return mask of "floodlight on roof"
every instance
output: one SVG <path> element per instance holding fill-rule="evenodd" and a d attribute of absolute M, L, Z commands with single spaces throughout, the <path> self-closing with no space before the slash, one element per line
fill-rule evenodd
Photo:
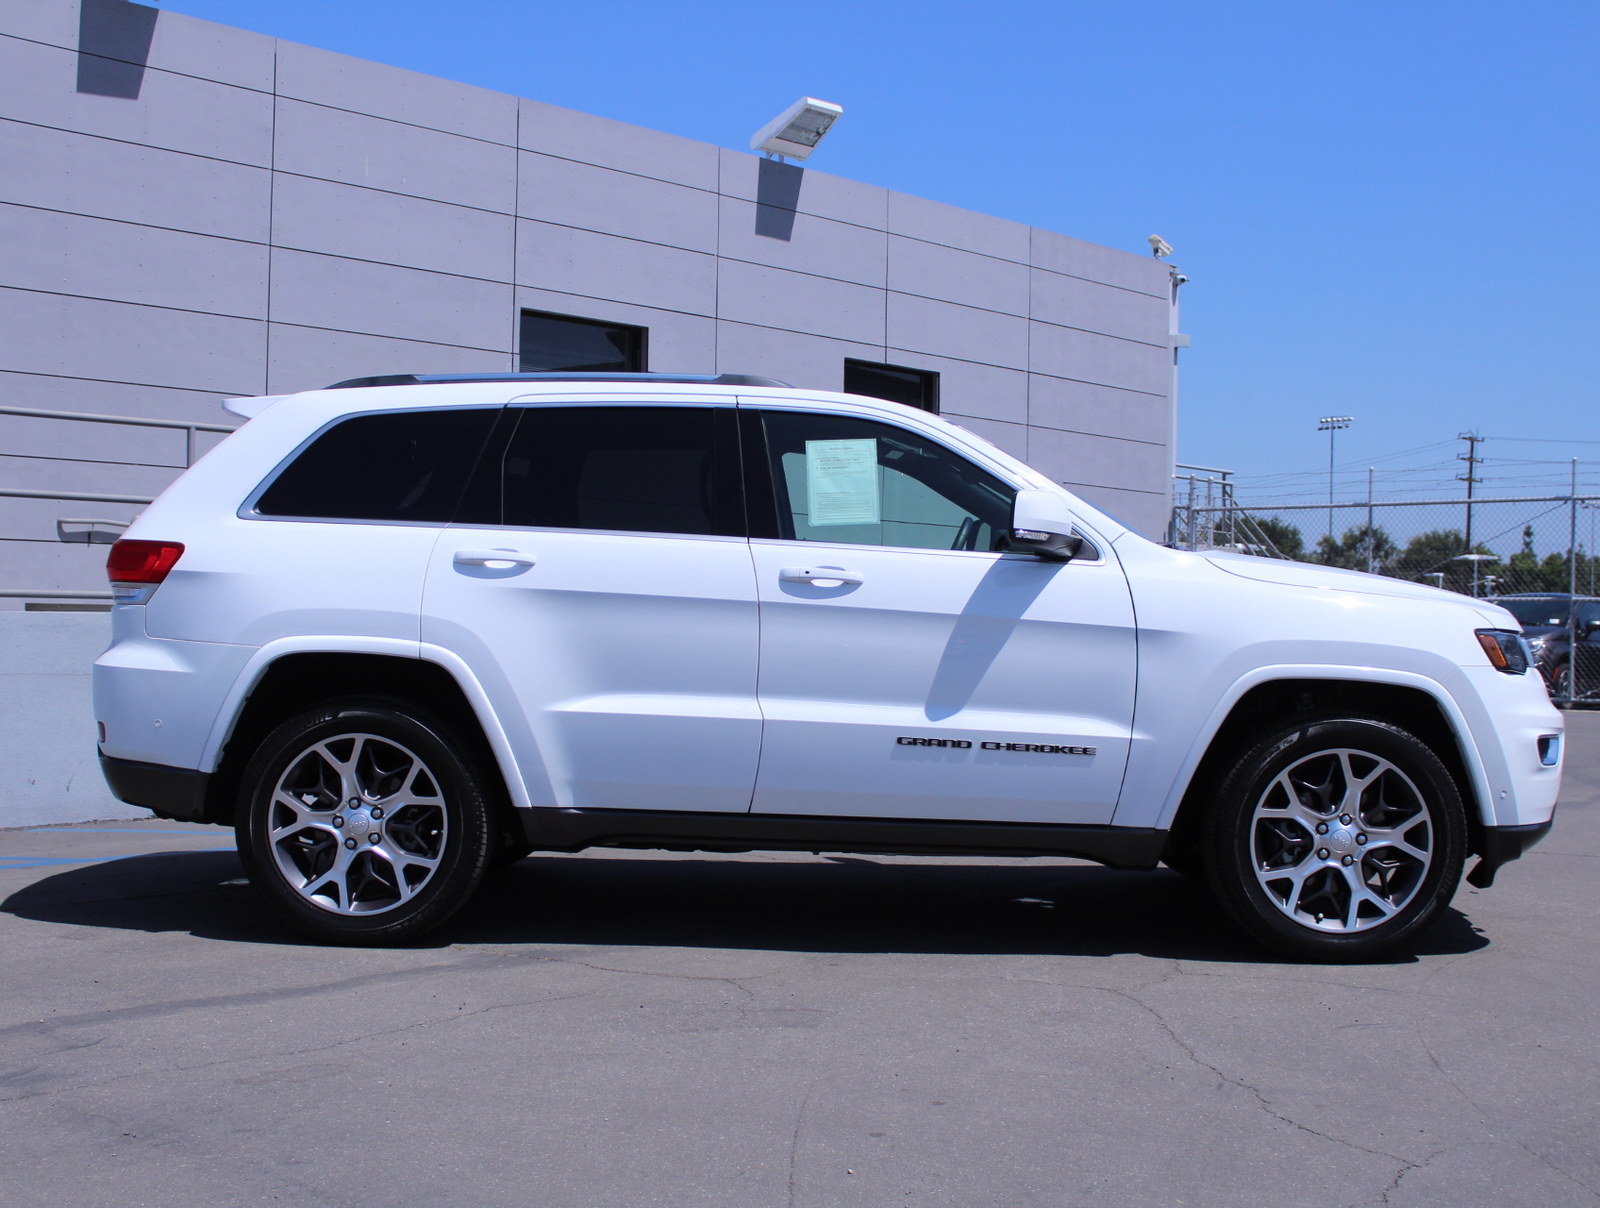
<path fill-rule="evenodd" d="M 1148 237 L 1148 242 L 1151 246 L 1153 255 L 1158 259 L 1163 258 L 1172 254 L 1173 248 L 1159 234 L 1153 234 Z"/>
<path fill-rule="evenodd" d="M 809 156 L 843 111 L 841 106 L 805 96 L 759 130 L 751 139 L 750 147 L 770 155 L 802 161 Z"/>

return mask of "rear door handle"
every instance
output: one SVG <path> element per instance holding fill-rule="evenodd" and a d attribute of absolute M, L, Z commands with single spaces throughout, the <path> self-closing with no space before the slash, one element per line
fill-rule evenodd
<path fill-rule="evenodd" d="M 509 549 L 465 549 L 456 551 L 453 556 L 453 562 L 458 565 L 473 566 L 489 566 L 494 565 L 532 567 L 537 563 L 532 555 Z"/>
<path fill-rule="evenodd" d="M 786 582 L 814 584 L 818 583 L 860 585 L 865 581 L 860 574 L 837 567 L 822 566 L 802 568 L 784 568 L 779 571 L 780 580 Z"/>

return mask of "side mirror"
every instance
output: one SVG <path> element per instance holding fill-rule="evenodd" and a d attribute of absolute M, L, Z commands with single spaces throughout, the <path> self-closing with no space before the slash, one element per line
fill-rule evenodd
<path fill-rule="evenodd" d="M 1067 562 L 1077 555 L 1083 545 L 1083 539 L 1073 534 L 1075 519 L 1069 502 L 1055 492 L 1035 489 L 1017 491 L 1013 510 L 1012 527 L 1006 546 L 1007 551 L 1032 554 L 1051 561 Z"/>

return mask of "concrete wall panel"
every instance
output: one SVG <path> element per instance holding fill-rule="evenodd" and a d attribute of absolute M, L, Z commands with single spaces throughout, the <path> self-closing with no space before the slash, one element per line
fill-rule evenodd
<path fill-rule="evenodd" d="M 1167 474 L 1166 451 L 1161 445 L 1035 427 L 1031 429 L 1030 455 L 1036 465 L 1059 481 L 1106 487 L 1122 487 L 1135 482 L 1161 483 Z"/>
<path fill-rule="evenodd" d="M 58 0 L 8 0 L 0 9 L 0 34 L 42 42 L 65 48 L 76 47 L 78 35 L 78 16 L 76 6 L 62 3 Z"/>
<path fill-rule="evenodd" d="M 525 150 L 710 191 L 717 190 L 719 148 L 704 143 L 525 98 L 521 100 L 519 145 Z"/>
<path fill-rule="evenodd" d="M 277 170 L 509 214 L 514 210 L 513 150 L 487 142 L 282 98 L 277 104 L 276 163 Z"/>
<path fill-rule="evenodd" d="M 0 243 L 12 249 L 0 261 L 0 285 L 253 318 L 265 318 L 267 250 L 263 245 L 11 205 L 0 205 Z"/>
<path fill-rule="evenodd" d="M 821 338 L 721 320 L 717 326 L 717 350 L 716 371 L 720 373 L 745 373 L 769 376 L 804 389 L 839 391 L 843 385 L 843 363 L 846 358 L 881 360 L 883 351 L 880 346 Z"/>
<path fill-rule="evenodd" d="M 1060 377 L 1164 395 L 1170 383 L 1171 351 L 1165 348 L 1042 323 L 1033 323 L 1031 337 L 1031 367 L 1034 371 Z"/>
<path fill-rule="evenodd" d="M 887 274 L 884 233 L 799 212 L 776 216 L 754 202 L 724 197 L 720 199 L 719 252 L 725 257 L 792 271 L 800 271 L 882 289 Z M 778 238 L 761 230 L 787 232 L 788 238 Z"/>
<path fill-rule="evenodd" d="M 1164 444 L 1168 438 L 1170 410 L 1165 396 L 1126 390 L 1094 384 L 1032 374 L 1030 386 L 1030 422 L 1037 425 Z"/>
<path fill-rule="evenodd" d="M 881 358 L 888 363 L 918 369 L 931 370 L 940 374 L 940 405 L 942 414 L 1004 421 L 1009 423 L 1026 424 L 1028 411 L 1028 375 L 1023 371 L 948 359 L 914 351 L 889 347 Z"/>
<path fill-rule="evenodd" d="M 1123 288 L 1108 286 L 1034 268 L 1031 274 L 1031 318 L 1048 323 L 1164 345 L 1169 323 L 1169 305 L 1166 299 Z"/>
<path fill-rule="evenodd" d="M 273 251 L 271 313 L 272 321 L 450 345 L 504 351 L 512 293 L 511 285 L 290 250 L 280 248 Z"/>
<path fill-rule="evenodd" d="M 562 226 L 519 219 L 517 250 L 517 282 L 530 286 L 574 295 L 588 295 L 657 308 L 714 317 L 717 299 L 715 257 L 706 254 Z"/>
<path fill-rule="evenodd" d="M 717 199 L 714 193 L 540 154 L 524 152 L 519 155 L 518 213 L 522 217 L 708 253 L 716 252 Z"/>
<path fill-rule="evenodd" d="M 75 51 L 0 36 L 0 117 L 247 164 L 266 165 L 271 160 L 272 98 L 261 93 L 164 71 L 146 70 L 138 101 L 76 92 L 78 57 Z"/>
<path fill-rule="evenodd" d="M 274 63 L 279 46 L 293 46 L 268 36 L 164 10 L 156 22 L 148 60 L 149 68 L 185 74 L 266 93 L 273 91 Z"/>
<path fill-rule="evenodd" d="M 1029 316 L 1029 270 L 1025 265 L 895 235 L 888 237 L 888 286 L 889 290 L 986 309 L 1022 317 Z"/>
<path fill-rule="evenodd" d="M 270 177 L 268 170 L 0 119 L 0 200 L 205 234 L 265 242 L 268 236 Z"/>
<path fill-rule="evenodd" d="M 280 394 L 326 387 L 332 383 L 355 377 L 397 373 L 441 373 L 504 372 L 511 366 L 508 353 L 276 323 L 271 326 L 269 387 L 263 393 Z M 504 325 L 508 339 L 511 327 L 509 322 Z"/>
<path fill-rule="evenodd" d="M 32 373 L 184 387 L 243 395 L 261 392 L 265 325 L 260 321 L 0 288 L 0 330 L 8 335 L 0 351 L 0 369 Z"/>
<path fill-rule="evenodd" d="M 280 173 L 275 181 L 273 238 L 277 246 L 509 283 L 513 270 L 514 219 L 507 215 L 361 187 Z"/>
<path fill-rule="evenodd" d="M 1020 224 L 924 198 L 891 191 L 888 201 L 889 232 L 944 246 L 1011 260 L 1025 264 L 1029 262 L 1030 229 Z"/>
<path fill-rule="evenodd" d="M 888 294 L 887 345 L 946 357 L 1026 371 L 1029 360 L 1027 319 L 898 293 Z"/>
<path fill-rule="evenodd" d="M 277 61 L 277 91 L 281 96 L 509 146 L 516 143 L 518 99 L 511 95 L 300 44 L 279 41 Z"/>
<path fill-rule="evenodd" d="M 1038 268 L 1146 293 L 1166 300 L 1170 287 L 1168 266 L 1153 257 L 1138 255 L 1091 243 L 1035 227 L 1032 232 L 1032 264 Z"/>
<path fill-rule="evenodd" d="M 790 165 L 798 179 L 797 186 L 784 180 L 790 173 L 768 171 L 769 188 L 763 197 L 761 158 L 746 152 L 721 149 L 720 191 L 726 196 L 749 202 L 794 196 L 793 207 L 797 212 L 879 231 L 888 230 L 889 191 L 880 187 L 840 177 L 797 165 Z M 782 187 L 774 190 L 769 187 L 773 182 Z"/>
<path fill-rule="evenodd" d="M 723 259 L 719 264 L 719 315 L 730 320 L 882 347 L 885 338 L 884 291 L 840 281 Z"/>
<path fill-rule="evenodd" d="M 149 818 L 149 811 L 119 803 L 111 797 L 98 768 L 90 684 L 91 664 L 109 642 L 109 619 L 105 613 L 42 613 L 8 612 L 0 616 L 0 827 L 31 826 L 96 819 Z"/>

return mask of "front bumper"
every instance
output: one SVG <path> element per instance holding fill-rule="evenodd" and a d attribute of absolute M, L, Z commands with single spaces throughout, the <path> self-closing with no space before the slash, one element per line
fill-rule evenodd
<path fill-rule="evenodd" d="M 1492 886 L 1498 869 L 1505 864 L 1517 859 L 1539 842 L 1551 831 L 1554 819 L 1553 815 L 1548 821 L 1533 824 L 1484 827 L 1478 861 L 1466 878 L 1467 882 L 1476 888 L 1485 889 Z"/>

